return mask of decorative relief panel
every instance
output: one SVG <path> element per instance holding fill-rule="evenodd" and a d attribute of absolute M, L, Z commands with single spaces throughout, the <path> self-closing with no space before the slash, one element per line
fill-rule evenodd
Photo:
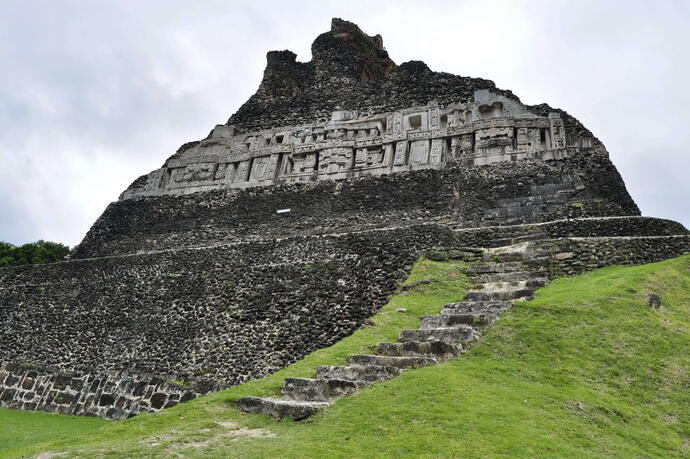
<path fill-rule="evenodd" d="M 411 142 L 410 165 L 420 165 L 427 164 L 429 160 L 429 141 L 425 140 L 420 140 Z"/>
<path fill-rule="evenodd" d="M 150 191 L 160 187 L 164 173 L 164 169 L 159 169 L 154 171 L 148 175 L 145 187 L 145 191 Z"/>
<path fill-rule="evenodd" d="M 225 178 L 226 173 L 227 169 L 227 164 L 219 164 L 215 172 L 214 180 L 224 180 Z"/>
<path fill-rule="evenodd" d="M 507 127 L 490 127 L 492 128 L 478 130 L 476 134 L 476 146 L 479 151 L 485 153 L 495 153 L 508 151 L 512 149 L 513 141 L 513 128 Z"/>
<path fill-rule="evenodd" d="M 551 133 L 552 142 L 553 142 L 552 148 L 559 149 L 565 147 L 565 132 L 562 120 L 558 118 L 552 118 L 550 123 Z"/>
<path fill-rule="evenodd" d="M 271 156 L 269 161 L 269 165 L 267 170 L 265 179 L 267 179 L 272 180 L 276 175 L 278 171 L 277 170 L 279 166 L 279 157 L 281 156 L 276 154 Z"/>
<path fill-rule="evenodd" d="M 328 174 L 335 174 L 346 171 L 348 169 L 352 166 L 352 148 L 330 148 L 322 151 L 319 156 L 319 171 Z"/>
<path fill-rule="evenodd" d="M 430 164 L 437 166 L 441 164 L 442 158 L 443 149 L 443 145 L 444 139 L 433 139 L 431 145 Z"/>
<path fill-rule="evenodd" d="M 243 161 L 239 163 L 235 180 L 235 182 L 243 182 L 247 180 L 247 173 L 249 165 L 249 161 Z"/>
<path fill-rule="evenodd" d="M 361 148 L 356 151 L 355 160 L 355 167 L 379 167 L 385 165 L 385 151 L 383 147 L 376 147 L 374 148 Z"/>
<path fill-rule="evenodd" d="M 256 180 L 256 181 L 265 179 L 267 175 L 266 173 L 268 169 L 270 158 L 269 156 L 262 156 L 264 157 L 254 158 L 252 165 L 252 170 L 251 170 L 249 179 L 252 180 Z"/>
<path fill-rule="evenodd" d="M 462 153 L 468 154 L 473 153 L 474 149 L 474 144 L 475 138 L 473 134 L 464 134 L 461 139 L 461 149 Z"/>
<path fill-rule="evenodd" d="M 168 160 L 163 168 L 151 173 L 143 185 L 134 186 L 123 195 L 127 198 L 142 194 L 164 194 L 169 191 L 176 192 L 181 188 L 242 187 L 280 183 L 283 178 L 288 182 L 355 177 L 361 174 L 382 173 L 411 169 L 444 167 L 448 159 L 461 159 L 465 164 L 476 165 L 525 157 L 529 154 L 552 149 L 566 149 L 565 125 L 559 114 L 553 111 L 546 117 L 535 115 L 519 102 L 484 90 L 475 91 L 474 100 L 441 105 L 434 102 L 389 113 L 373 114 L 342 110 L 334 112 L 330 121 L 319 124 L 277 127 L 269 130 L 243 133 L 231 126 L 217 126 L 209 137 L 184 149 Z M 579 146 L 592 144 L 577 140 Z"/>
<path fill-rule="evenodd" d="M 430 130 L 434 130 L 439 129 L 440 125 L 439 119 L 440 115 L 439 108 L 438 106 L 432 106 L 429 111 L 429 128 Z"/>
<path fill-rule="evenodd" d="M 237 171 L 239 163 L 233 163 L 227 165 L 225 179 L 226 183 L 232 183 L 236 180 Z"/>
<path fill-rule="evenodd" d="M 407 141 L 400 141 L 396 143 L 396 147 L 394 159 L 394 166 L 401 166 L 405 165 L 407 153 Z"/>
<path fill-rule="evenodd" d="M 516 141 L 518 149 L 528 150 L 530 143 L 530 139 L 529 130 L 526 128 L 517 128 L 517 139 Z"/>
<path fill-rule="evenodd" d="M 431 138 L 433 134 L 432 131 L 428 131 L 424 130 L 426 131 L 418 131 L 410 132 L 408 135 L 408 139 L 412 140 L 423 139 L 427 139 Z"/>
<path fill-rule="evenodd" d="M 211 163 L 198 163 L 189 165 L 183 168 L 175 169 L 172 172 L 172 182 L 178 184 L 203 181 L 209 181 L 214 178 L 215 168 L 215 164 Z"/>
<path fill-rule="evenodd" d="M 313 173 L 315 170 L 317 153 L 306 153 L 304 154 L 295 154 L 291 156 L 288 160 L 286 172 L 289 174 L 296 174 Z"/>
<path fill-rule="evenodd" d="M 367 149 L 359 149 L 356 151 L 355 160 L 355 166 L 360 166 L 360 167 L 365 165 L 367 161 Z"/>

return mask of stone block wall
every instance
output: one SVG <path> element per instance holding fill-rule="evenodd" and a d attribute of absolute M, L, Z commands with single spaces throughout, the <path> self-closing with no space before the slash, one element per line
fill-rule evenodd
<path fill-rule="evenodd" d="M 459 243 L 466 246 L 490 247 L 508 245 L 531 239 L 545 239 L 575 237 L 610 237 L 633 236 L 660 236 L 685 235 L 689 232 L 682 224 L 669 220 L 649 217 L 635 216 L 624 216 L 622 217 L 601 217 L 559 220 L 541 223 L 509 226 L 496 226 L 475 228 L 459 229 L 457 234 Z"/>
<path fill-rule="evenodd" d="M 0 269 L 0 366 L 21 362 L 52 366 L 59 369 L 94 374 L 115 369 L 150 374 L 192 384 L 209 379 L 221 385 L 238 384 L 276 371 L 317 349 L 331 345 L 356 330 L 387 301 L 400 281 L 405 279 L 421 251 L 433 247 L 449 247 L 455 244 L 455 232 L 439 225 L 417 225 L 411 227 L 352 234 L 306 237 L 242 243 L 218 247 L 179 250 Z"/>
<path fill-rule="evenodd" d="M 577 238 L 564 238 L 553 241 L 553 272 L 555 276 L 576 274 L 612 265 L 632 265 L 656 262 L 685 254 L 690 252 L 690 235 L 665 236 Z"/>
<path fill-rule="evenodd" d="M 9 364 L 0 368 L 0 407 L 27 410 L 39 410 L 63 414 L 93 416 L 115 419 L 124 419 L 143 412 L 155 412 L 195 398 L 198 394 L 191 388 L 167 382 L 159 378 L 145 375 L 138 375 L 125 372 L 105 372 L 96 374 L 77 372 L 66 372 L 44 367 L 31 365 Z"/>
<path fill-rule="evenodd" d="M 165 196 L 134 199 L 112 203 L 94 225 L 76 250 L 74 257 L 85 258 L 175 248 L 205 246 L 244 240 L 357 231 L 379 228 L 387 228 L 424 222 L 448 223 L 458 227 L 471 227 L 531 223 L 568 218 L 639 214 L 639 210 L 629 196 L 622 181 L 607 156 L 591 151 L 580 156 L 550 161 L 525 160 L 513 163 L 500 163 L 483 167 L 458 167 L 441 170 L 427 170 L 336 182 L 205 192 L 181 196 Z M 276 213 L 287 208 L 290 212 Z"/>

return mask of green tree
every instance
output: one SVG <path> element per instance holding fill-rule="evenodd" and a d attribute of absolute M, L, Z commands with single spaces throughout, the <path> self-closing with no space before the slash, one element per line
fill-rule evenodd
<path fill-rule="evenodd" d="M 11 266 L 54 262 L 63 260 L 70 252 L 69 247 L 63 244 L 42 240 L 25 244 L 21 246 L 15 246 L 9 243 L 0 241 L 0 266 Z"/>

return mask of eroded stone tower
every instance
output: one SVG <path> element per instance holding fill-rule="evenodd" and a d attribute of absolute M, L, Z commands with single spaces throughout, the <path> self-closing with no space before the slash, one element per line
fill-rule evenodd
<path fill-rule="evenodd" d="M 537 238 L 554 240 L 555 253 L 552 274 L 571 273 L 608 264 L 654 261 L 690 251 L 687 230 L 678 223 L 641 216 L 602 144 L 570 114 L 547 105 L 529 106 L 488 80 L 434 72 L 418 60 L 396 65 L 384 50 L 381 36 L 368 36 L 352 23 L 335 18 L 330 29 L 312 43 L 312 61 L 301 64 L 290 51 L 270 51 L 260 88 L 227 122 L 214 128 L 206 138 L 183 145 L 162 167 L 134 181 L 94 224 L 68 263 L 0 269 L 0 406 L 121 418 L 174 405 L 205 392 L 269 374 L 352 333 L 384 304 L 423 250 L 462 245 L 484 247 Z"/>

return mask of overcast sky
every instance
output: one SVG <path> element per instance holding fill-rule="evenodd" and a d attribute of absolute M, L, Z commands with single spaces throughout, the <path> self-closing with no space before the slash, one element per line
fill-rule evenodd
<path fill-rule="evenodd" d="M 408 60 L 424 60 L 432 70 L 491 79 L 501 88 L 511 89 L 528 105 L 544 102 L 565 109 L 585 124 L 605 145 L 643 214 L 674 219 L 690 225 L 690 1 L 560 1 L 556 0 L 490 1 L 289 1 L 119 0 L 0 0 L 0 239 L 17 244 L 44 239 L 76 245 L 106 206 L 137 177 L 156 168 L 183 143 L 205 137 L 215 124 L 222 123 L 257 89 L 261 79 L 267 50 L 292 49 L 301 61 L 310 61 L 310 44 L 317 35 L 329 29 L 332 16 L 352 20 L 370 35 L 381 33 L 390 56 L 399 64 Z"/>

